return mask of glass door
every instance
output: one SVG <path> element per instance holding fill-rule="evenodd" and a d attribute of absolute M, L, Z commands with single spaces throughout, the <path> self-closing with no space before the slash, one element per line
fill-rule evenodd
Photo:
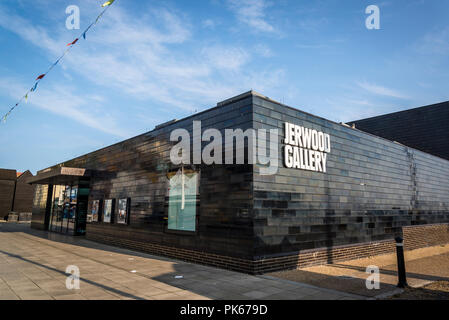
<path fill-rule="evenodd" d="M 55 232 L 74 234 L 75 232 L 76 217 L 77 207 L 77 200 L 78 188 L 72 186 L 54 185 L 53 190 L 52 200 L 52 204 L 50 214 L 49 230 Z"/>
<path fill-rule="evenodd" d="M 50 214 L 49 230 L 55 232 L 61 232 L 62 229 L 63 213 L 65 194 L 65 186 L 55 185 L 53 186 L 52 203 Z"/>
<path fill-rule="evenodd" d="M 67 192 L 68 196 L 66 200 L 67 200 L 67 213 L 66 217 L 67 221 L 67 228 L 66 233 L 73 234 L 75 233 L 75 226 L 77 215 L 77 200 L 78 188 L 76 187 L 68 187 Z"/>

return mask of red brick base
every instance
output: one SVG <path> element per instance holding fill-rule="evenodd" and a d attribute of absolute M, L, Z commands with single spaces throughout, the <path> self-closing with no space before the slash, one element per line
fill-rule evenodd
<path fill-rule="evenodd" d="M 444 244 L 449 243 L 449 224 L 435 224 L 433 225 L 428 225 L 405 227 L 403 228 L 404 244 L 406 250 L 411 250 L 419 248 Z"/>
<path fill-rule="evenodd" d="M 395 252 L 395 244 L 394 240 L 365 243 L 304 251 L 292 254 L 255 260 L 241 259 L 233 257 L 202 252 L 127 239 L 117 238 L 97 233 L 87 233 L 87 238 L 91 240 L 154 254 L 206 265 L 252 274 L 259 274 L 276 271 L 300 268 L 309 266 L 320 265 L 373 256 Z M 437 224 L 435 225 L 409 226 L 403 228 L 404 243 L 406 251 L 424 247 L 449 243 L 449 224 Z"/>

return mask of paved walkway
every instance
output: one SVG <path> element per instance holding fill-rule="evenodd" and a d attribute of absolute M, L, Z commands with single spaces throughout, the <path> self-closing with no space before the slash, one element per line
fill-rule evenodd
<path fill-rule="evenodd" d="M 272 276 L 317 286 L 369 297 L 373 297 L 378 298 L 384 296 L 388 296 L 398 292 L 397 281 L 398 283 L 396 253 L 383 255 L 320 266 L 309 267 L 298 270 L 280 272 L 269 274 Z M 410 251 L 405 251 L 407 281 L 410 286 L 415 288 L 423 286 L 436 281 L 449 281 L 449 244 L 437 246 L 422 248 Z M 366 289 L 366 280 L 368 275 L 366 271 L 368 266 L 378 266 L 380 274 L 380 285 L 379 289 L 373 290 Z"/>
<path fill-rule="evenodd" d="M 191 300 L 224 299 L 228 300 L 283 299 L 293 300 L 342 299 L 363 299 L 363 297 L 285 280 L 260 276 L 253 276 L 215 268 L 145 254 L 92 242 L 79 237 L 72 237 L 34 230 L 27 224 L 0 223 L 0 300 L 11 299 L 73 299 L 77 300 L 90 299 L 104 299 Z M 66 288 L 66 268 L 70 265 L 76 265 L 80 271 L 80 290 L 70 290 Z"/>

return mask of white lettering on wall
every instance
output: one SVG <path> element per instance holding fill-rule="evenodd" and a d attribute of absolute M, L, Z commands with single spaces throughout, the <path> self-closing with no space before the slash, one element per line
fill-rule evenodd
<path fill-rule="evenodd" d="M 288 168 L 292 168 L 326 173 L 327 169 L 327 154 L 331 152 L 331 148 L 330 135 L 316 130 L 307 128 L 286 122 L 285 124 L 284 155 L 284 165 Z"/>

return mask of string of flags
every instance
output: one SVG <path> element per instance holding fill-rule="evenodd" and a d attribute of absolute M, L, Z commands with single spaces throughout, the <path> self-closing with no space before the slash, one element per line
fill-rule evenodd
<path fill-rule="evenodd" d="M 100 19 L 104 14 L 107 10 L 111 4 L 113 4 L 115 0 L 108 0 L 100 6 L 105 9 L 98 15 L 94 22 L 89 25 L 78 38 L 75 39 L 71 42 L 66 45 L 66 49 L 62 55 L 53 63 L 45 73 L 39 75 L 35 80 L 33 85 L 22 97 L 2 118 L 2 122 L 5 123 L 8 117 L 15 108 L 20 105 L 23 101 L 27 102 L 30 94 L 36 91 L 39 83 L 43 78 L 47 76 L 56 65 L 63 59 L 65 55 L 69 53 L 70 49 L 78 42 L 81 37 L 85 40 L 86 38 L 86 34 L 93 26 L 97 24 Z"/>

